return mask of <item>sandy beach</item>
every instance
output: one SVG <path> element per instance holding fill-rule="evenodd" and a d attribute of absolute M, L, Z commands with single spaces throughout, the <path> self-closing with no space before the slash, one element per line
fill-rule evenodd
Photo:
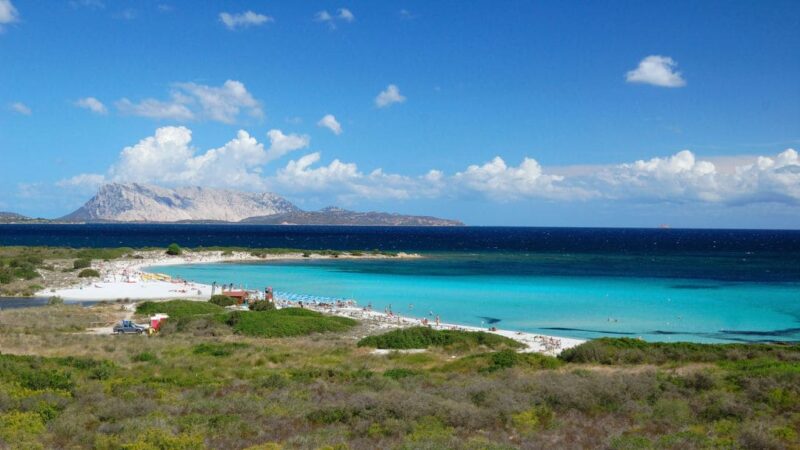
<path fill-rule="evenodd" d="M 308 256 L 298 253 L 279 254 L 256 257 L 247 252 L 229 252 L 215 251 L 193 252 L 178 256 L 168 256 L 159 251 L 137 252 L 136 258 L 105 262 L 95 261 L 92 266 L 101 274 L 100 279 L 87 280 L 77 285 L 44 289 L 36 294 L 43 297 L 57 296 L 67 301 L 134 300 L 163 300 L 176 299 L 207 300 L 212 294 L 212 285 L 172 279 L 165 275 L 146 272 L 147 268 L 160 266 L 228 262 L 240 262 L 274 260 L 332 258 L 328 255 L 312 254 Z M 314 304 L 307 302 L 302 306 L 325 313 L 348 317 L 367 323 L 371 329 L 392 329 L 424 325 L 439 329 L 492 332 L 521 342 L 527 346 L 521 351 L 556 355 L 563 350 L 582 344 L 584 340 L 507 330 L 482 328 L 448 323 L 424 323 L 422 319 L 371 310 L 353 305 Z M 378 255 L 358 255 L 341 254 L 337 258 L 417 258 L 416 254 L 400 253 L 396 256 Z M 299 306 L 297 302 L 276 298 L 280 307 Z"/>

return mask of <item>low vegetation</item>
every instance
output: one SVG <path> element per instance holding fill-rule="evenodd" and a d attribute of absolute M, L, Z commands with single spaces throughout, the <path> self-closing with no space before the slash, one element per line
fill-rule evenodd
<path fill-rule="evenodd" d="M 223 307 L 235 305 L 237 303 L 235 299 L 231 297 L 224 295 L 218 294 L 212 296 L 209 301 L 211 303 Z"/>
<path fill-rule="evenodd" d="M 265 322 L 320 324 L 330 318 L 304 310 L 230 313 L 209 302 L 162 303 L 182 317 L 171 322 L 199 323 L 206 321 L 229 331 L 219 335 L 173 330 L 152 338 L 132 336 L 111 337 L 79 333 L 82 329 L 124 313 L 117 304 L 88 308 L 61 305 L 0 313 L 0 448 L 196 449 L 441 448 L 486 449 L 538 448 L 679 449 L 764 449 L 797 448 L 800 444 L 800 348 L 795 345 L 722 345 L 652 344 L 611 339 L 589 342 L 557 358 L 517 352 L 509 348 L 429 346 L 427 352 L 377 354 L 358 346 L 352 331 L 277 338 L 260 337 Z M 252 335 L 235 331 L 224 319 L 236 317 L 239 324 L 258 325 Z M 139 311 L 157 312 L 144 302 Z"/>
<path fill-rule="evenodd" d="M 97 270 L 93 269 L 84 269 L 79 272 L 78 277 L 81 278 L 95 278 L 100 277 L 100 273 Z"/>
<path fill-rule="evenodd" d="M 183 251 L 179 245 L 175 243 L 173 243 L 168 246 L 166 253 L 168 255 L 177 256 L 182 254 L 184 252 Z"/>
<path fill-rule="evenodd" d="M 424 349 L 432 347 L 438 347 L 454 349 L 472 349 L 483 347 L 488 349 L 509 348 L 519 348 L 524 346 L 517 341 L 499 335 L 483 332 L 470 332 L 454 330 L 436 330 L 426 327 L 412 327 L 403 329 L 394 330 L 383 334 L 366 337 L 358 342 L 358 346 L 370 347 L 382 349 Z"/>
<path fill-rule="evenodd" d="M 615 339 L 604 338 L 590 341 L 580 346 L 564 351 L 560 357 L 566 361 L 577 363 L 614 364 L 663 364 L 686 363 L 703 363 L 723 361 L 757 360 L 766 358 L 800 364 L 800 347 L 796 345 L 756 344 L 719 344 L 677 343 L 649 343 L 638 339 L 624 338 Z"/>
<path fill-rule="evenodd" d="M 144 302 L 137 305 L 136 313 L 142 317 L 158 313 L 169 314 L 170 320 L 165 328 L 165 332 L 190 333 L 205 335 L 236 334 L 260 337 L 287 337 L 308 335 L 314 333 L 324 333 L 345 331 L 355 326 L 357 322 L 348 318 L 329 316 L 301 308 L 289 308 L 278 310 L 271 306 L 263 310 L 243 311 L 228 311 L 214 303 L 183 300 L 174 300 L 163 302 Z"/>
<path fill-rule="evenodd" d="M 170 318 L 175 319 L 186 317 L 221 313 L 225 312 L 224 308 L 212 303 L 187 300 L 170 300 L 172 301 L 160 302 L 147 301 L 138 304 L 136 310 L 137 315 L 149 316 L 158 313 L 167 314 Z"/>

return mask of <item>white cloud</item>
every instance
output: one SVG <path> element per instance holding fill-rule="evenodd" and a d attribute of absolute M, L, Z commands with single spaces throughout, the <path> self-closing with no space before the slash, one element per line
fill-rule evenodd
<path fill-rule="evenodd" d="M 395 103 L 402 103 L 406 101 L 406 97 L 401 95 L 398 87 L 393 84 L 389 84 L 386 89 L 378 94 L 375 99 L 375 104 L 380 108 L 387 107 Z"/>
<path fill-rule="evenodd" d="M 344 8 L 340 8 L 338 11 L 338 15 L 337 17 L 342 20 L 348 22 L 352 22 L 356 19 L 352 12 L 348 9 Z"/>
<path fill-rule="evenodd" d="M 238 28 L 245 28 L 253 26 L 258 26 L 270 22 L 275 22 L 273 17 L 253 12 L 249 10 L 245 12 L 232 14 L 225 12 L 219 14 L 220 21 L 230 30 L 234 30 Z"/>
<path fill-rule="evenodd" d="M 332 30 L 336 29 L 336 21 L 351 23 L 356 19 L 354 15 L 348 8 L 339 8 L 335 16 L 325 10 L 318 11 L 314 16 L 314 21 L 327 24 L 330 28 Z"/>
<path fill-rule="evenodd" d="M 120 11 L 116 13 L 112 16 L 116 19 L 129 20 L 135 20 L 138 16 L 138 11 L 134 9 L 130 8 L 125 9 Z"/>
<path fill-rule="evenodd" d="M 505 201 L 523 198 L 559 198 L 563 199 L 588 198 L 596 194 L 580 188 L 570 186 L 564 182 L 564 176 L 546 174 L 537 160 L 525 157 L 518 167 L 509 167 L 502 158 L 498 157 L 482 165 L 471 165 L 463 172 L 456 173 L 452 180 L 458 188 L 478 192 L 496 200 Z"/>
<path fill-rule="evenodd" d="M 105 3 L 101 0 L 71 0 L 69 3 L 71 7 L 76 8 L 84 7 L 91 9 L 105 9 Z"/>
<path fill-rule="evenodd" d="M 706 161 L 698 161 L 692 151 L 684 150 L 666 158 L 653 158 L 649 160 L 639 160 L 633 163 L 617 165 L 592 174 L 593 181 L 606 197 L 675 201 L 701 200 L 706 201 L 720 201 L 724 197 L 717 178 L 717 170 L 713 163 Z"/>
<path fill-rule="evenodd" d="M 80 174 L 67 179 L 61 180 L 55 184 L 59 187 L 69 187 L 83 189 L 91 192 L 95 190 L 106 181 L 105 176 L 101 174 L 93 174 L 90 173 L 86 174 Z"/>
<path fill-rule="evenodd" d="M 32 110 L 28 106 L 23 103 L 19 102 L 15 102 L 11 104 L 10 105 L 10 109 L 20 114 L 28 116 L 32 114 Z"/>
<path fill-rule="evenodd" d="M 310 137 L 283 133 L 279 130 L 269 130 L 270 146 L 268 150 L 246 131 L 240 129 L 236 137 L 221 147 L 199 152 L 191 146 L 192 132 L 187 127 L 159 127 L 153 136 L 146 137 L 134 145 L 122 149 L 118 161 L 104 174 L 82 174 L 60 181 L 57 185 L 65 187 L 94 187 L 106 181 L 137 182 L 176 186 L 189 185 L 198 185 L 235 188 L 249 190 L 262 189 L 266 186 L 262 171 L 265 164 L 290 152 L 307 147 L 310 142 Z"/>
<path fill-rule="evenodd" d="M 544 168 L 534 159 L 525 157 L 518 166 L 510 166 L 499 156 L 485 163 L 472 165 L 452 175 L 433 169 L 422 175 L 414 176 L 386 172 L 379 168 L 363 172 L 355 163 L 335 159 L 323 165 L 321 153 L 313 152 L 287 162 L 283 167 L 265 172 L 272 162 L 292 152 L 309 147 L 309 136 L 285 133 L 275 129 L 268 131 L 269 149 L 243 129 L 223 146 L 200 152 L 191 145 L 192 133 L 187 127 L 161 127 L 152 135 L 122 150 L 118 160 L 105 174 L 87 173 L 60 181 L 57 186 L 88 189 L 106 181 L 141 182 L 172 186 L 198 185 L 249 190 L 273 190 L 280 193 L 323 195 L 345 202 L 366 199 L 467 198 L 479 196 L 500 202 L 540 199 L 566 201 L 604 200 L 643 203 L 683 203 L 737 205 L 759 203 L 779 203 L 789 205 L 800 205 L 800 157 L 794 149 L 788 149 L 774 156 L 759 156 L 743 164 L 719 166 L 708 160 L 699 159 L 688 149 L 671 155 L 615 165 Z M 730 161 L 745 161 L 731 156 Z"/>
<path fill-rule="evenodd" d="M 182 121 L 191 120 L 195 118 L 194 114 L 186 105 L 176 102 L 165 102 L 154 99 L 147 99 L 143 100 L 138 103 L 132 103 L 128 98 L 123 98 L 115 103 L 117 108 L 121 113 L 155 119 L 168 119 Z"/>
<path fill-rule="evenodd" d="M 107 109 L 105 105 L 97 99 L 93 97 L 85 97 L 87 98 L 82 98 L 75 102 L 76 106 L 89 110 L 97 114 L 107 114 Z"/>
<path fill-rule="evenodd" d="M 241 110 L 247 110 L 253 117 L 262 117 L 263 113 L 258 102 L 247 90 L 243 83 L 228 79 L 221 87 L 215 87 L 192 83 L 179 83 L 175 86 L 198 102 L 202 109 L 205 117 L 225 123 L 233 123 Z"/>
<path fill-rule="evenodd" d="M 797 151 L 793 149 L 788 149 L 773 157 L 760 156 L 755 163 L 749 165 L 736 167 L 734 175 L 736 193 L 731 200 L 735 202 L 745 203 L 765 201 L 789 203 L 800 206 L 800 158 Z"/>
<path fill-rule="evenodd" d="M 286 166 L 278 171 L 270 183 L 280 192 L 305 193 L 316 193 L 336 196 L 338 200 L 347 203 L 357 199 L 406 199 L 430 194 L 437 187 L 433 184 L 438 181 L 435 176 L 430 179 L 424 177 L 416 178 L 393 174 L 386 174 L 379 168 L 367 174 L 361 172 L 355 163 L 347 163 L 336 159 L 327 165 L 315 166 L 321 159 L 320 153 L 315 152 L 289 162 Z"/>
<path fill-rule="evenodd" d="M 636 69 L 627 72 L 626 77 L 626 81 L 630 83 L 641 83 L 664 87 L 681 87 L 686 85 L 686 81 L 682 78 L 681 73 L 674 70 L 678 64 L 670 57 L 655 55 L 651 55 L 646 57 L 641 61 Z"/>
<path fill-rule="evenodd" d="M 343 131 L 340 123 L 336 119 L 334 115 L 330 114 L 326 114 L 324 117 L 317 122 L 317 125 L 323 127 L 327 128 L 332 131 L 336 135 L 340 135 Z"/>
<path fill-rule="evenodd" d="M 174 84 L 170 100 L 165 101 L 149 98 L 136 103 L 124 98 L 115 103 L 117 107 L 122 113 L 158 119 L 169 119 L 181 121 L 196 120 L 211 120 L 231 124 L 235 122 L 243 110 L 253 117 L 263 117 L 263 112 L 259 102 L 247 90 L 243 83 L 233 80 L 228 80 L 221 86 L 217 87 L 188 82 Z"/>
<path fill-rule="evenodd" d="M 760 156 L 752 163 L 730 167 L 721 167 L 708 160 L 698 160 L 690 150 L 684 150 L 666 158 L 654 158 L 597 170 L 597 174 L 581 178 L 596 187 L 606 198 L 672 202 L 703 202 L 733 204 L 745 204 L 761 202 L 776 202 L 800 205 L 800 160 L 795 150 L 788 149 L 774 157 Z"/>
<path fill-rule="evenodd" d="M 336 28 L 334 22 L 333 24 L 334 18 L 327 10 L 323 10 L 316 13 L 314 17 L 315 21 L 323 23 L 328 23 L 332 28 Z"/>
<path fill-rule="evenodd" d="M 11 2 L 10 0 L 0 0 L 0 31 L 4 30 L 3 29 L 3 25 L 8 24 L 19 21 L 19 15 L 17 10 Z"/>
<path fill-rule="evenodd" d="M 265 156 L 265 162 L 278 159 L 290 152 L 308 147 L 310 143 L 310 137 L 306 135 L 289 134 L 289 135 L 284 134 L 281 130 L 273 129 L 268 132 L 267 134 L 271 144 L 270 147 Z"/>
<path fill-rule="evenodd" d="M 415 19 L 417 15 L 412 14 L 409 10 L 405 9 L 401 9 L 398 13 L 401 19 L 408 20 Z"/>

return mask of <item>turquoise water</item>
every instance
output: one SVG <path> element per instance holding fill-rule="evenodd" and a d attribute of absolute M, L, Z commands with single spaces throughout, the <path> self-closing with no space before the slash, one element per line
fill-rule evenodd
<path fill-rule="evenodd" d="M 481 326 L 495 325 L 500 328 L 579 338 L 614 337 L 640 337 L 652 341 L 734 342 L 743 341 L 800 341 L 800 284 L 796 281 L 761 281 L 758 272 L 775 273 L 763 261 L 754 263 L 745 270 L 726 269 L 722 261 L 705 258 L 655 259 L 648 257 L 559 256 L 548 258 L 526 255 L 432 255 L 420 260 L 354 260 L 294 261 L 239 264 L 214 264 L 160 267 L 151 270 L 202 283 L 233 283 L 255 289 L 272 286 L 275 290 L 300 294 L 356 299 L 361 307 L 371 303 L 374 309 L 381 310 L 390 305 L 396 313 L 420 318 L 438 314 L 444 322 Z M 685 274 L 705 274 L 700 277 Z"/>

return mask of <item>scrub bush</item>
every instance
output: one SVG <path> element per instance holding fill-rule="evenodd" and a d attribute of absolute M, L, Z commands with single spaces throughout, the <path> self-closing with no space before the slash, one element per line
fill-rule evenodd
<path fill-rule="evenodd" d="M 79 278 L 95 278 L 100 277 L 100 273 L 96 270 L 92 269 L 83 269 L 78 275 Z"/>
<path fill-rule="evenodd" d="M 414 327 L 395 330 L 383 334 L 365 337 L 358 342 L 358 346 L 371 347 L 382 349 L 422 349 L 430 347 L 454 347 L 459 346 L 468 349 L 482 346 L 490 348 L 520 348 L 524 345 L 506 337 L 483 332 L 474 332 L 451 330 L 436 330 L 425 327 Z"/>
<path fill-rule="evenodd" d="M 73 263 L 73 269 L 82 269 L 91 267 L 91 260 L 87 258 L 83 258 L 79 259 L 76 259 Z"/>
<path fill-rule="evenodd" d="M 209 302 L 218 306 L 224 307 L 234 305 L 236 304 L 236 300 L 231 297 L 224 295 L 219 294 L 211 297 Z"/>
<path fill-rule="evenodd" d="M 165 254 L 173 256 L 177 256 L 182 254 L 182 250 L 180 246 L 175 243 L 171 243 L 168 247 Z"/>

